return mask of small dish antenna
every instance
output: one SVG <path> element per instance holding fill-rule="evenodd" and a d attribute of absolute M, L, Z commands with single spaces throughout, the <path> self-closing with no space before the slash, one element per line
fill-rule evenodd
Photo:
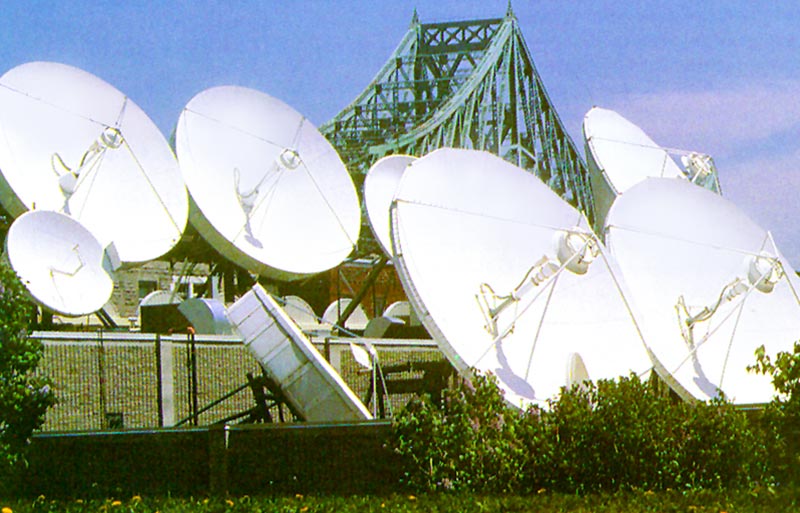
<path fill-rule="evenodd" d="M 340 298 L 329 305 L 323 314 L 322 319 L 323 324 L 335 326 L 342 312 L 346 310 L 353 300 L 349 298 Z M 360 303 L 355 308 L 352 313 L 346 321 L 344 328 L 350 330 L 363 331 L 367 326 L 369 319 Z"/>
<path fill-rule="evenodd" d="M 598 226 L 602 228 L 605 217 L 615 198 L 646 178 L 655 177 L 684 178 L 718 192 L 717 174 L 711 156 L 660 147 L 640 128 L 613 110 L 594 107 L 584 116 L 583 127 L 587 160 Z M 681 169 L 671 155 L 680 153 L 685 169 Z"/>
<path fill-rule="evenodd" d="M 190 100 L 180 116 L 176 131 L 176 151 L 191 199 L 190 220 L 204 238 L 226 258 L 254 273 L 276 279 L 291 280 L 318 273 L 336 266 L 352 252 L 359 237 L 361 212 L 354 184 L 336 151 L 308 120 L 289 106 L 266 94 L 242 87 L 224 86 L 205 90 Z"/>
<path fill-rule="evenodd" d="M 418 326 L 421 324 L 419 319 L 408 301 L 396 301 L 385 308 L 382 315 L 385 317 L 396 318 L 403 320 L 408 326 Z"/>
<path fill-rule="evenodd" d="M 91 232 L 74 219 L 62 213 L 40 210 L 24 213 L 14 221 L 9 229 L 5 243 L 8 260 L 34 299 L 43 306 L 59 314 L 72 317 L 87 315 L 100 310 L 109 300 L 113 291 L 113 281 L 110 274 L 114 269 L 113 259 L 109 259 L 107 252 Z"/>
<path fill-rule="evenodd" d="M 391 258 L 391 231 L 389 213 L 392 201 L 399 182 L 405 169 L 417 158 L 406 155 L 390 155 L 380 159 L 371 166 L 367 173 L 364 183 L 364 200 L 368 219 L 372 230 L 385 254 Z"/>
<path fill-rule="evenodd" d="M 123 263 L 145 262 L 162 256 L 180 240 L 188 218 L 187 195 L 177 162 L 166 140 L 155 125 L 135 103 L 108 83 L 80 69 L 52 62 L 32 62 L 11 69 L 0 78 L 0 203 L 14 217 L 30 209 L 60 211 L 78 220 L 103 244 L 113 243 Z"/>
<path fill-rule="evenodd" d="M 316 330 L 320 328 L 320 323 L 313 309 L 310 304 L 300 297 L 295 295 L 289 295 L 282 298 L 283 302 L 283 308 L 292 319 L 304 332 Z"/>
<path fill-rule="evenodd" d="M 652 365 L 616 265 L 589 227 L 585 218 L 533 175 L 487 152 L 446 148 L 434 151 L 412 163 L 405 171 L 391 209 L 392 236 L 395 264 L 407 296 L 426 328 L 455 367 L 468 377 L 472 368 L 495 374 L 508 402 L 517 406 L 543 403 L 578 378 L 614 378 L 634 372 L 645 375 Z M 578 357 L 583 364 L 584 371 L 564 372 Z"/>
<path fill-rule="evenodd" d="M 773 241 L 771 234 L 756 224 L 732 203 L 721 196 L 683 180 L 649 177 L 618 198 L 609 212 L 606 229 L 606 237 L 609 248 L 617 260 L 650 335 L 647 340 L 662 376 L 683 398 L 704 400 L 715 397 L 722 391 L 728 399 L 740 404 L 767 403 L 775 393 L 769 377 L 748 372 L 747 367 L 755 363 L 755 349 L 764 344 L 768 354 L 791 350 L 794 342 L 800 338 L 800 281 Z"/>

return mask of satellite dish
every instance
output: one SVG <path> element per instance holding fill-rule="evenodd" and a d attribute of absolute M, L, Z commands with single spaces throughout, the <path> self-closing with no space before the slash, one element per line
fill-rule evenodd
<path fill-rule="evenodd" d="M 305 331 L 318 329 L 320 325 L 316 315 L 312 307 L 301 297 L 295 295 L 283 296 L 284 309 L 286 312 L 299 327 Z"/>
<path fill-rule="evenodd" d="M 380 316 L 369 320 L 364 330 L 364 338 L 393 338 L 393 332 L 400 331 L 405 324 L 404 320 L 394 317 Z"/>
<path fill-rule="evenodd" d="M 252 272 L 272 278 L 290 280 L 325 271 L 341 263 L 352 251 L 359 236 L 361 211 L 353 182 L 335 150 L 307 119 L 287 105 L 261 92 L 240 87 L 226 86 L 205 90 L 190 100 L 180 116 L 176 131 L 176 150 L 190 196 L 190 220 L 204 238 L 225 257 Z"/>
<path fill-rule="evenodd" d="M 585 115 L 583 123 L 583 132 L 586 148 L 587 161 L 598 226 L 602 228 L 605 217 L 615 198 L 649 176 L 676 177 L 684 177 L 683 172 L 670 155 L 668 150 L 659 146 L 640 128 L 613 110 L 594 107 Z"/>
<path fill-rule="evenodd" d="M 109 300 L 113 291 L 113 281 L 103 265 L 105 251 L 99 241 L 78 221 L 64 214 L 50 211 L 36 210 L 24 214 L 16 219 L 9 228 L 5 243 L 8 260 L 34 299 L 43 306 L 59 314 L 74 317 L 90 314 L 102 308 Z"/>
<path fill-rule="evenodd" d="M 386 255 L 392 258 L 389 211 L 396 189 L 404 171 L 417 157 L 402 155 L 391 155 L 382 158 L 372 165 L 367 173 L 364 183 L 364 198 L 367 215 L 371 228 Z"/>
<path fill-rule="evenodd" d="M 164 137 L 142 110 L 126 96 L 104 81 L 86 72 L 70 66 L 48 62 L 33 62 L 13 68 L 0 78 L 0 203 L 14 217 L 30 209 L 61 211 L 78 220 L 104 245 L 113 242 L 121 261 L 131 263 L 149 261 L 167 253 L 180 239 L 188 218 L 187 196 L 177 162 Z"/>
<path fill-rule="evenodd" d="M 323 324 L 336 325 L 341 313 L 345 311 L 352 301 L 350 298 L 340 298 L 329 305 L 323 314 L 322 320 Z M 367 326 L 369 319 L 361 305 L 359 303 L 346 321 L 344 327 L 350 330 L 363 331 Z"/>
<path fill-rule="evenodd" d="M 387 306 L 382 315 L 385 317 L 398 318 L 403 320 L 408 326 L 418 326 L 421 324 L 419 319 L 408 301 L 397 301 Z"/>
<path fill-rule="evenodd" d="M 242 337 L 245 345 L 260 363 L 264 370 L 278 385 L 289 403 L 308 421 L 347 421 L 372 419 L 369 411 L 286 313 L 260 285 L 256 285 L 228 309 L 228 317 Z"/>
<path fill-rule="evenodd" d="M 190 298 L 183 301 L 179 304 L 178 309 L 189 322 L 197 334 L 222 335 L 233 334 L 233 329 L 228 318 L 227 320 L 225 306 L 218 300 L 206 298 Z"/>
<path fill-rule="evenodd" d="M 425 326 L 454 366 L 468 377 L 471 368 L 495 374 L 510 403 L 522 407 L 550 399 L 569 383 L 564 371 L 574 353 L 579 353 L 592 379 L 614 378 L 634 372 L 644 374 L 652 367 L 643 340 L 626 299 L 617 266 L 593 234 L 584 216 L 556 195 L 535 176 L 489 153 L 445 148 L 421 158 L 408 167 L 399 186 L 392 209 L 392 227 L 395 264 L 408 298 Z"/>
<path fill-rule="evenodd" d="M 768 354 L 791 350 L 794 342 L 800 338 L 800 302 L 797 294 L 800 284 L 792 268 L 776 247 L 769 233 L 757 225 L 727 199 L 683 180 L 648 178 L 619 197 L 609 212 L 606 230 L 608 247 L 616 258 L 649 331 L 648 343 L 663 377 L 684 398 L 708 399 L 717 396 L 720 389 L 732 401 L 743 404 L 768 402 L 775 393 L 770 377 L 747 372 L 747 366 L 755 364 L 755 349 L 764 343 Z"/>

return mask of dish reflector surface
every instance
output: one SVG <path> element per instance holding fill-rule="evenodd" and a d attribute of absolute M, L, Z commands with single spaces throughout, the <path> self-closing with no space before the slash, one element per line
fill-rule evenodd
<path fill-rule="evenodd" d="M 764 343 L 768 355 L 791 350 L 794 342 L 800 338 L 800 303 L 797 295 L 800 285 L 794 271 L 776 247 L 769 233 L 757 225 L 732 203 L 720 196 L 683 180 L 650 177 L 618 198 L 608 215 L 606 238 L 609 248 L 616 258 L 649 331 L 648 342 L 667 380 L 681 395 L 705 400 L 716 396 L 720 388 L 731 401 L 742 404 L 768 402 L 775 393 L 769 377 L 748 372 L 746 367 L 755 363 L 755 349 Z"/>
<path fill-rule="evenodd" d="M 423 323 L 456 368 L 467 375 L 471 367 L 496 374 L 509 402 L 518 406 L 545 401 L 558 393 L 561 386 L 569 384 L 570 366 L 576 352 L 583 361 L 591 379 L 613 378 L 633 372 L 646 373 L 651 366 L 642 337 L 624 298 L 615 265 L 593 235 L 584 217 L 534 176 L 489 153 L 468 150 L 440 149 L 410 164 L 398 188 L 391 214 L 395 263 L 406 293 Z M 558 255 L 564 241 L 583 240 L 566 261 L 559 261 Z M 567 265 L 584 263 L 574 266 L 580 274 L 566 269 Z"/>
<path fill-rule="evenodd" d="M 103 267 L 104 249 L 95 237 L 75 219 L 61 213 L 37 210 L 26 213 L 16 219 L 9 229 L 6 239 L 6 250 L 11 265 L 36 301 L 57 313 L 68 316 L 78 316 L 90 314 L 102 308 L 109 300 L 113 291 L 113 280 Z"/>
<path fill-rule="evenodd" d="M 240 87 L 226 86 L 205 90 L 192 99 L 181 114 L 176 131 L 176 151 L 191 199 L 190 220 L 209 243 L 225 257 L 253 272 L 280 279 L 295 279 L 335 267 L 351 253 L 359 236 L 361 211 L 353 182 L 335 150 L 307 119 L 284 103 L 261 92 Z"/>
<path fill-rule="evenodd" d="M 371 228 L 385 254 L 391 258 L 391 230 L 389 212 L 396 189 L 404 171 L 416 158 L 412 156 L 402 155 L 390 155 L 380 159 L 369 169 L 364 182 L 364 198 L 367 214 Z"/>
<path fill-rule="evenodd" d="M 583 124 L 584 135 L 589 156 L 604 175 L 615 192 L 619 195 L 649 176 L 674 177 L 684 177 L 684 173 L 665 149 L 656 144 L 642 129 L 614 111 L 597 107 L 593 107 L 586 115 Z"/>
<path fill-rule="evenodd" d="M 649 176 L 683 177 L 683 173 L 667 151 L 655 143 L 642 129 L 614 111 L 597 107 L 593 107 L 586 115 L 583 122 L 583 130 L 590 183 L 593 193 L 597 226 L 602 229 L 606 215 L 616 197 Z"/>
<path fill-rule="evenodd" d="M 161 256 L 174 246 L 181 237 L 188 218 L 187 195 L 176 160 L 167 142 L 156 126 L 134 102 L 106 82 L 82 70 L 62 64 L 47 62 L 33 62 L 11 69 L 0 78 L 0 201 L 11 215 L 17 216 L 30 209 L 62 211 L 77 219 L 104 244 L 114 243 L 122 262 L 144 262 Z"/>

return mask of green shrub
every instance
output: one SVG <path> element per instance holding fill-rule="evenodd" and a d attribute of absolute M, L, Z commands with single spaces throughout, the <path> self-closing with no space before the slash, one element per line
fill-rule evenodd
<path fill-rule="evenodd" d="M 0 264 L 0 493 L 14 486 L 14 472 L 24 461 L 24 454 L 32 432 L 43 424 L 45 411 L 54 403 L 54 396 L 46 379 L 33 375 L 42 354 L 42 348 L 39 342 L 28 337 L 27 328 L 32 309 L 23 286 L 14 272 L 6 264 Z"/>
<path fill-rule="evenodd" d="M 464 380 L 446 392 L 440 405 L 434 404 L 428 396 L 412 401 L 395 422 L 395 450 L 406 461 L 405 482 L 414 489 L 429 490 L 469 490 L 479 492 L 508 492 L 517 488 L 524 460 L 524 447 L 516 429 L 521 414 L 507 406 L 498 390 L 494 378 L 478 376 L 474 381 L 474 387 Z"/>
<path fill-rule="evenodd" d="M 800 485 L 800 342 L 795 342 L 792 352 L 779 352 L 774 359 L 767 355 L 763 345 L 756 352 L 756 364 L 749 369 L 759 373 L 770 375 L 777 394 L 773 401 L 763 410 L 762 421 L 768 462 L 778 483 Z"/>
<path fill-rule="evenodd" d="M 533 493 L 543 489 L 567 493 L 643 489 L 649 490 L 734 487 L 745 486 L 762 477 L 763 450 L 745 415 L 723 400 L 706 403 L 689 404 L 662 393 L 652 384 L 633 375 L 618 380 L 587 383 L 565 390 L 544 409 L 532 408 L 523 413 L 507 405 L 492 376 L 473 379 L 474 388 L 462 383 L 447 395 L 441 407 L 426 399 L 414 401 L 395 421 L 395 449 L 406 461 L 406 483 L 419 490 L 457 489 L 478 492 Z"/>

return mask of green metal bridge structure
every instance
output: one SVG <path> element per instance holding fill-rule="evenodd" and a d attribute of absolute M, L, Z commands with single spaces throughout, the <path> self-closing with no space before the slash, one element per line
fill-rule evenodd
<path fill-rule="evenodd" d="M 566 131 L 543 85 L 510 4 L 504 18 L 436 23 L 420 23 L 416 10 L 408 31 L 390 57 L 371 82 L 356 99 L 320 129 L 339 152 L 360 191 L 368 168 L 381 157 L 393 154 L 421 156 L 440 147 L 468 148 L 489 151 L 535 174 L 558 194 L 581 211 L 593 222 L 593 205 L 586 165 Z M 372 232 L 363 229 L 359 252 L 365 252 L 364 236 Z"/>

